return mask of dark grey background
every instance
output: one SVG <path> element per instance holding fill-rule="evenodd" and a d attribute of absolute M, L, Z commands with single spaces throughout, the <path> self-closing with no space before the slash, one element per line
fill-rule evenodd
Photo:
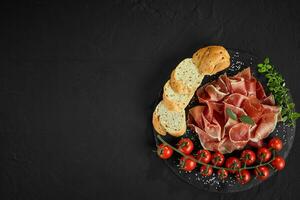
<path fill-rule="evenodd" d="M 299 154 L 300 148 L 300 138 L 296 136 L 285 170 L 258 187 L 246 192 L 231 194 L 219 194 L 200 191 L 180 181 L 153 152 L 154 144 L 151 128 L 151 115 L 154 101 L 171 71 L 183 58 L 190 57 L 194 51 L 205 45 L 219 44 L 232 49 L 240 49 L 261 57 L 268 56 L 284 76 L 296 103 L 300 100 L 299 86 L 300 60 L 300 9 L 297 1 L 146 1 L 142 0 L 122 1 L 112 1 L 92 3 L 70 1 L 65 3 L 54 3 L 50 1 L 39 0 L 21 4 L 1 2 L 0 9 L 1 36 L 0 45 L 1 54 L 0 69 L 0 199 L 7 199 L 140 199 L 283 199 L 296 199 L 300 192 Z"/>

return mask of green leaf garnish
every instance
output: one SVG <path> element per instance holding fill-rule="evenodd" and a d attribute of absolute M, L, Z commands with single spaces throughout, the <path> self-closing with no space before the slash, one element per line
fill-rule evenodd
<path fill-rule="evenodd" d="M 237 116 L 230 108 L 226 108 L 226 112 L 229 117 L 234 120 L 237 120 Z"/>
<path fill-rule="evenodd" d="M 267 56 L 264 60 L 264 64 L 269 64 L 269 58 Z"/>
<path fill-rule="evenodd" d="M 295 104 L 293 103 L 289 94 L 289 90 L 286 86 L 285 81 L 281 74 L 278 73 L 270 63 L 270 59 L 268 57 L 264 59 L 263 63 L 257 64 L 258 72 L 264 74 L 267 80 L 267 85 L 270 92 L 274 95 L 276 103 L 280 105 L 281 109 L 282 121 L 287 123 L 290 126 L 295 126 L 296 119 L 300 118 L 300 113 L 295 112 Z"/>
<path fill-rule="evenodd" d="M 240 122 L 241 121 L 244 123 L 251 124 L 249 125 L 253 125 L 256 123 L 252 120 L 253 119 L 248 116 L 244 115 L 243 114 L 240 118 Z"/>

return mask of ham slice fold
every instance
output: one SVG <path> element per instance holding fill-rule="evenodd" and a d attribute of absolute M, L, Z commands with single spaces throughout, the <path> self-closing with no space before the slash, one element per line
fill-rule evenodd
<path fill-rule="evenodd" d="M 200 105 L 194 107 L 189 110 L 187 125 L 198 134 L 200 142 L 204 149 L 212 151 L 218 151 L 224 154 L 233 152 L 234 150 L 243 149 L 247 144 L 252 145 L 258 145 L 262 144 L 262 140 L 267 137 L 275 129 L 278 119 L 280 119 L 280 107 L 276 106 L 274 97 L 272 94 L 267 96 L 262 85 L 251 73 L 250 68 L 246 68 L 234 76 L 228 77 L 226 74 L 222 75 L 216 80 L 199 88 L 196 92 Z M 226 110 L 228 108 L 238 116 L 246 115 L 252 118 L 255 123 L 254 125 L 250 125 L 233 119 L 228 116 Z"/>

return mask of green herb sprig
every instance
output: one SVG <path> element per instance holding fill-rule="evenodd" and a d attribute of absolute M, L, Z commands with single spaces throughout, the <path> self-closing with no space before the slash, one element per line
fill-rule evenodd
<path fill-rule="evenodd" d="M 295 105 L 296 104 L 292 103 L 291 97 L 289 93 L 289 89 L 286 86 L 285 81 L 281 74 L 274 69 L 270 62 L 270 60 L 268 57 L 264 59 L 263 63 L 261 63 L 257 65 L 259 73 L 264 74 L 268 82 L 267 81 L 267 86 L 269 90 L 274 96 L 276 103 L 281 106 L 281 109 L 282 121 L 287 123 L 290 126 L 295 126 L 296 122 L 296 119 L 300 117 L 300 113 L 296 112 L 295 111 Z"/>

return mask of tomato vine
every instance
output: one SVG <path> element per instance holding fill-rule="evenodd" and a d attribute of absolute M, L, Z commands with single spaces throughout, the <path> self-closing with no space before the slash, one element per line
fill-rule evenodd
<path fill-rule="evenodd" d="M 193 157 L 194 156 L 187 155 L 183 153 L 176 148 L 171 145 L 167 142 L 159 135 L 157 135 L 157 137 L 163 144 L 167 145 L 171 148 L 176 152 L 183 156 L 184 158 L 192 160 L 197 163 L 201 165 L 209 166 L 215 169 L 228 170 L 233 170 L 232 168 L 228 168 L 214 165 L 205 163 L 198 160 Z M 265 162 L 261 162 L 257 165 L 253 166 L 247 166 L 244 164 L 242 168 L 237 169 L 235 169 L 239 171 L 239 173 L 243 170 L 248 169 L 246 170 L 253 169 L 257 169 L 262 166 L 269 166 L 273 169 L 274 169 L 272 165 L 271 164 L 275 159 L 276 153 L 275 155 L 275 151 L 273 148 L 272 153 L 272 157 L 269 161 Z"/>

